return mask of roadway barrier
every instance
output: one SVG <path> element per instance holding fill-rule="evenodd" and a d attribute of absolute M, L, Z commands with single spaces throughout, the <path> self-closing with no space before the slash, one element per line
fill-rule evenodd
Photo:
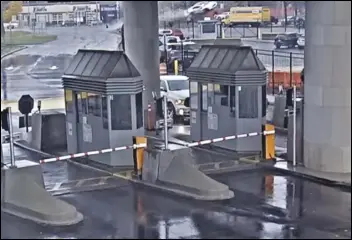
<path fill-rule="evenodd" d="M 268 87 L 273 88 L 277 88 L 281 86 L 285 89 L 286 89 L 295 85 L 298 88 L 302 87 L 301 86 L 301 79 L 300 74 L 303 68 L 303 66 L 301 67 L 290 68 L 288 67 L 284 68 L 284 67 L 275 69 L 273 73 L 269 67 L 268 70 Z"/>
<path fill-rule="evenodd" d="M 105 149 L 92 151 L 81 153 L 73 154 L 57 157 L 45 159 L 39 161 L 40 164 L 52 162 L 56 161 L 65 160 L 83 157 L 87 156 L 96 155 L 100 154 L 107 153 L 124 150 L 131 149 L 141 148 L 145 148 L 146 146 L 146 144 L 136 144 L 128 146 L 124 146 L 113 148 Z"/>
<path fill-rule="evenodd" d="M 88 156 L 101 154 L 130 149 L 136 149 L 148 147 L 146 143 L 141 143 L 139 144 L 135 144 L 126 146 L 122 146 L 114 148 L 105 149 L 86 152 L 73 154 L 62 156 L 52 157 L 54 158 L 43 159 L 39 161 L 40 164 L 52 162 L 77 158 Z M 262 132 L 256 132 L 248 133 L 244 134 L 234 135 L 223 137 L 200 141 L 184 144 L 178 143 L 178 145 L 182 145 L 189 148 L 199 146 L 215 143 L 230 140 L 239 139 L 247 137 L 273 135 L 275 134 L 275 130 L 271 130 L 267 131 L 266 130 Z M 143 141 L 139 139 L 137 140 L 133 140 L 138 142 Z M 138 166 L 137 169 L 139 168 Z"/>
<path fill-rule="evenodd" d="M 55 157 L 44 159 L 39 161 L 40 164 L 64 160 L 72 159 L 130 149 L 134 149 L 133 159 L 134 163 L 134 171 L 129 180 L 162 190 L 200 200 L 221 200 L 233 198 L 234 194 L 228 186 L 213 179 L 197 168 L 193 166 L 191 148 L 218 142 L 251 137 L 262 136 L 266 146 L 263 150 L 263 158 L 268 160 L 267 155 L 272 159 L 275 150 L 274 137 L 266 137 L 275 135 L 275 131 L 273 128 L 263 127 L 264 131 L 248 133 L 217 138 L 189 143 L 176 143 L 170 142 L 166 150 L 162 139 L 142 136 L 138 137 L 133 137 L 133 145 L 124 146 L 87 152 Z M 270 154 L 265 154 L 266 150 L 270 148 Z M 118 174 L 111 174 L 115 176 L 120 177 Z"/>

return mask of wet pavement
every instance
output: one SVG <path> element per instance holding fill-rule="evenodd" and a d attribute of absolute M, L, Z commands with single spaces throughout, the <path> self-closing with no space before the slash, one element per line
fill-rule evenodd
<path fill-rule="evenodd" d="M 211 238 L 221 239 L 228 238 L 254 238 L 279 239 L 314 238 L 349 239 L 351 235 L 351 216 L 350 207 L 351 201 L 350 194 L 302 180 L 266 172 L 249 172 L 213 176 L 218 180 L 229 185 L 235 194 L 235 198 L 226 201 L 206 202 L 195 201 L 177 197 L 133 185 L 125 180 L 121 180 L 119 186 L 112 189 L 63 195 L 59 198 L 74 205 L 85 217 L 83 222 L 75 226 L 56 228 L 43 226 L 2 213 L 1 218 L 1 238 L 39 238 L 43 239 L 62 238 L 99 238 L 103 239 L 124 238 L 154 239 Z"/>
<path fill-rule="evenodd" d="M 346 239 L 351 237 L 351 199 L 350 192 L 346 192 L 300 179 L 262 170 L 212 175 L 215 179 L 228 185 L 235 192 L 235 198 L 224 201 L 204 202 L 186 199 L 134 185 L 125 180 L 116 179 L 113 187 L 103 190 L 75 193 L 66 192 L 59 197 L 73 205 L 86 216 L 83 222 L 75 226 L 59 228 L 41 226 L 32 222 L 1 213 L 1 238 L 39 238 L 43 239 L 62 238 L 149 238 L 165 239 L 178 238 L 215 238 L 219 239 L 230 238 L 270 238 L 274 239 L 295 238 L 327 238 Z M 58 182 L 107 176 L 106 174 L 81 167 L 65 161 L 61 161 L 42 165 L 44 179 L 47 186 Z M 16 160 L 40 160 L 41 156 L 15 147 Z M 9 163 L 9 145 L 4 143 L 3 148 L 5 162 Z M 190 128 L 186 126 L 180 126 L 172 130 L 186 135 Z M 221 161 L 223 157 L 213 155 L 213 161 Z M 208 160 L 205 154 L 199 157 L 203 162 Z"/>

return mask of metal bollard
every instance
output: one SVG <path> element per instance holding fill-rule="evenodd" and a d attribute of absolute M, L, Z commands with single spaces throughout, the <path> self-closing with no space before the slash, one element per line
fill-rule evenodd
<path fill-rule="evenodd" d="M 167 122 L 168 118 L 168 114 L 167 101 L 167 96 L 165 93 L 164 98 L 164 137 L 165 149 L 168 149 L 168 120 Z"/>
<path fill-rule="evenodd" d="M 9 167 L 13 168 L 16 168 L 15 161 L 14 147 L 13 134 L 12 116 L 11 108 L 12 107 L 8 107 L 8 117 L 9 129 L 10 145 L 10 150 L 11 166 Z"/>
<path fill-rule="evenodd" d="M 293 166 L 296 166 L 296 134 L 296 118 L 297 104 L 296 100 L 297 96 L 296 91 L 296 85 L 294 85 L 293 90 L 293 147 L 292 145 L 293 151 Z"/>

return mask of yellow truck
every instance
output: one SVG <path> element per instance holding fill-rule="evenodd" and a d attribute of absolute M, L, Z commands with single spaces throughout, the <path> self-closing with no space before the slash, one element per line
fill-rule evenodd
<path fill-rule="evenodd" d="M 227 18 L 223 19 L 221 22 L 227 26 L 245 25 L 249 25 L 252 27 L 257 27 L 265 24 L 270 23 L 271 19 L 270 9 L 266 7 L 233 7 L 230 9 L 230 13 Z"/>

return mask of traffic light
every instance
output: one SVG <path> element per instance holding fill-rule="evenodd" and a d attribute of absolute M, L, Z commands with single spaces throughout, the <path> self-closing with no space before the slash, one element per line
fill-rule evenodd
<path fill-rule="evenodd" d="M 2 112 L 1 110 L 1 125 L 2 129 L 6 130 L 4 131 L 9 131 L 9 127 L 8 116 L 9 112 L 7 107 L 6 110 L 5 108 Z"/>

